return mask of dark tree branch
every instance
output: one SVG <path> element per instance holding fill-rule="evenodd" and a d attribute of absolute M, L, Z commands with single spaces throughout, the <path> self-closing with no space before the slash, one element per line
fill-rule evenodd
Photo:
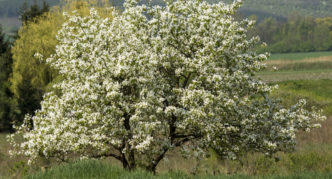
<path fill-rule="evenodd" d="M 202 136 L 198 134 L 174 134 L 174 138 L 178 139 L 179 138 L 198 138 Z"/>
<path fill-rule="evenodd" d="M 147 167 L 147 170 L 152 171 L 155 175 L 156 171 L 156 168 L 160 161 L 162 160 L 169 149 L 170 148 L 164 148 L 162 152 L 159 156 L 157 156 L 155 160 L 153 160 L 151 165 Z"/>
<path fill-rule="evenodd" d="M 190 79 L 190 78 L 192 74 L 191 71 L 187 77 L 185 77 L 185 82 L 183 84 L 183 88 L 186 88 Z"/>
<path fill-rule="evenodd" d="M 155 175 L 156 171 L 156 168 L 159 163 L 165 156 L 169 149 L 168 147 L 165 147 L 160 155 L 157 156 L 155 160 L 154 159 L 151 165 L 147 167 L 147 170 L 152 171 Z M 185 138 L 175 143 L 174 144 L 175 147 L 178 147 L 191 140 L 189 139 L 191 138 Z"/>
<path fill-rule="evenodd" d="M 185 138 L 179 141 L 174 144 L 175 147 L 178 147 L 191 140 L 190 138 Z"/>
<path fill-rule="evenodd" d="M 118 155 L 110 153 L 108 154 L 104 154 L 94 155 L 91 157 L 95 158 L 108 157 L 112 157 L 120 161 L 122 161 L 122 157 Z"/>
<path fill-rule="evenodd" d="M 176 129 L 175 123 L 177 118 L 176 116 L 172 115 L 171 119 L 169 123 L 170 138 L 171 143 L 172 145 L 175 138 L 174 137 Z"/>

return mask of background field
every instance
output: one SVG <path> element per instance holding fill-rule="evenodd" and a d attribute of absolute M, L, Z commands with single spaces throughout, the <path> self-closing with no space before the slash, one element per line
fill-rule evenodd
<path fill-rule="evenodd" d="M 313 52 L 295 53 L 281 53 L 271 54 L 269 60 L 301 60 L 309 58 L 323 57 L 330 56 L 331 58 L 332 54 L 332 51 L 328 51 L 326 52 Z"/>
<path fill-rule="evenodd" d="M 332 52 L 313 52 L 309 53 L 301 53 L 279 54 L 272 54 L 269 59 L 266 63 L 267 67 L 265 71 L 260 72 L 258 76 L 264 80 L 269 82 L 273 82 L 291 80 L 309 80 L 328 79 L 332 79 Z M 272 68 L 275 67 L 279 70 L 276 71 Z"/>

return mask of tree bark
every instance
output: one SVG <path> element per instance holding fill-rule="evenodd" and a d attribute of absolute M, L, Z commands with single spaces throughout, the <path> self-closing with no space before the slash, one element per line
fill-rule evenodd
<path fill-rule="evenodd" d="M 128 114 L 125 114 L 124 126 L 126 130 L 128 133 L 128 139 L 124 141 L 123 141 L 124 146 L 123 147 L 127 146 L 128 152 L 128 157 L 127 159 L 125 154 L 122 154 L 123 161 L 123 165 L 124 165 L 128 166 L 126 168 L 130 170 L 132 170 L 136 168 L 135 155 L 134 150 L 133 150 L 131 145 L 129 144 L 128 140 L 132 138 L 131 128 L 129 118 L 130 118 Z M 126 141 L 128 142 L 125 142 Z"/>

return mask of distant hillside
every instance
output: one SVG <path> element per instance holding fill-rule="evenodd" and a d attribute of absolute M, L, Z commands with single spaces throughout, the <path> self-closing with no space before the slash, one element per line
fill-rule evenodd
<path fill-rule="evenodd" d="M 40 0 L 0 0 L 0 17 L 18 17 L 19 11 L 25 1 L 26 2 L 29 4 L 33 4 L 35 1 L 39 4 L 40 4 L 44 1 Z M 45 0 L 48 4 L 52 6 L 58 4 L 59 2 L 59 0 Z"/>
<path fill-rule="evenodd" d="M 321 17 L 332 16 L 332 0 L 244 0 L 244 3 L 243 10 L 246 11 L 265 13 L 271 14 L 275 16 L 283 17 L 287 17 L 292 13 L 297 12 L 302 15 L 305 16 Z"/>
<path fill-rule="evenodd" d="M 271 16 L 280 21 L 285 21 L 289 16 L 291 14 L 296 12 L 304 16 L 322 17 L 331 16 L 332 18 L 332 0 L 243 0 L 244 4 L 240 10 L 240 14 L 244 17 L 248 17 L 252 15 L 256 15 L 259 21 L 266 18 Z M 28 2 L 29 5 L 35 2 L 41 4 L 43 0 L 0 0 L 0 23 L 4 26 L 5 31 L 9 32 L 18 27 L 20 23 L 18 21 L 18 15 L 21 7 L 24 2 Z M 109 0 L 114 6 L 121 7 L 124 1 L 125 0 Z M 50 6 L 57 5 L 61 0 L 45 0 Z M 152 4 L 163 4 L 163 0 L 152 0 Z M 207 0 L 208 2 L 213 3 L 219 2 L 220 0 Z M 221 0 L 226 2 L 231 2 L 234 0 Z M 143 0 L 144 3 L 148 0 Z"/>
<path fill-rule="evenodd" d="M 240 11 L 247 16 L 252 14 L 256 14 L 261 17 L 268 16 L 273 16 L 282 18 L 286 18 L 290 14 L 294 12 L 298 12 L 303 15 L 307 16 L 322 17 L 328 16 L 332 16 L 332 0 L 243 0 L 244 4 Z M 18 15 L 19 9 L 25 1 L 31 4 L 34 0 L 0 0 L 0 17 L 17 17 Z M 124 0 L 108 0 L 113 4 L 117 6 L 121 6 Z M 53 5 L 58 4 L 61 0 L 46 0 L 47 4 Z M 151 0 L 155 3 L 158 4 L 162 3 L 162 0 Z M 213 3 L 221 1 L 219 0 L 206 0 Z M 227 2 L 231 2 L 233 0 L 222 0 Z M 43 0 L 36 0 L 39 4 Z"/>

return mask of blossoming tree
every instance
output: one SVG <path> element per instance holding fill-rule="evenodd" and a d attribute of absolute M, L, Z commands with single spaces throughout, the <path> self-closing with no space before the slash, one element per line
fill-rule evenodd
<path fill-rule="evenodd" d="M 222 156 L 234 159 L 245 151 L 258 151 L 270 155 L 278 151 L 291 151 L 295 145 L 295 134 L 297 130 L 308 130 L 319 125 L 314 123 L 325 118 L 318 112 L 304 110 L 305 100 L 286 110 L 277 102 L 268 97 L 272 88 L 253 75 L 264 67 L 262 62 L 267 59 L 267 54 L 258 54 L 252 50 L 260 41 L 257 37 L 249 39 L 246 35 L 247 29 L 254 25 L 250 20 L 235 21 L 232 16 L 240 4 L 239 0 L 229 5 L 223 3 L 211 4 L 197 0 L 188 0 L 166 1 L 166 7 L 140 5 L 134 0 L 126 0 L 124 12 L 120 13 L 114 10 L 114 17 L 112 21 L 101 18 L 93 9 L 89 17 L 70 16 L 58 34 L 59 44 L 54 55 L 45 61 L 59 71 L 65 80 L 55 85 L 56 92 L 47 93 L 41 104 L 42 108 L 36 112 L 34 116 L 27 116 L 26 121 L 33 120 L 33 130 L 27 122 L 17 128 L 17 133 L 11 137 L 13 145 L 17 147 L 12 153 L 26 155 L 33 161 L 39 156 L 65 159 L 68 154 L 74 153 L 84 157 L 113 157 L 122 162 L 124 168 L 132 169 L 139 165 L 151 171 L 155 171 L 158 164 L 164 157 L 166 153 L 177 147 L 181 147 L 185 155 L 194 155 L 203 156 L 212 148 Z M 15 143 L 14 138 L 17 134 L 22 134 L 25 140 L 21 143 Z"/>

